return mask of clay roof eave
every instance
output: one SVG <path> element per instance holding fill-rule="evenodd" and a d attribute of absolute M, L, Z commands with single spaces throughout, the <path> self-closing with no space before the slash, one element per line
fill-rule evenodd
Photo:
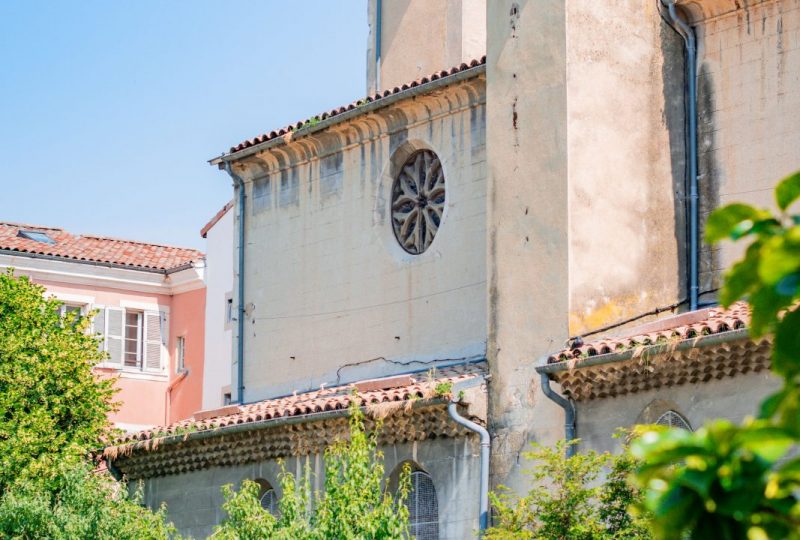
<path fill-rule="evenodd" d="M 149 451 L 195 440 L 200 440 L 246 432 L 252 432 L 295 424 L 306 423 L 349 416 L 350 412 L 348 408 L 267 419 L 255 422 L 247 422 L 210 429 L 170 435 L 156 438 L 124 443 L 120 445 L 107 447 L 99 452 L 105 458 L 106 462 L 113 464 L 118 455 L 127 455 L 139 451 Z M 417 409 L 446 404 L 451 400 L 445 396 L 437 396 L 432 398 L 422 399 L 411 402 L 411 408 Z M 359 408 L 366 414 L 369 410 L 366 405 Z"/>
<path fill-rule="evenodd" d="M 486 64 L 482 63 L 458 72 L 388 95 L 319 121 L 288 132 L 282 136 L 278 136 L 238 151 L 226 153 L 208 160 L 210 165 L 223 169 L 226 163 L 234 162 L 277 146 L 281 146 L 298 137 L 310 135 L 351 119 L 391 105 L 399 101 L 431 92 L 437 89 L 485 74 Z"/>
<path fill-rule="evenodd" d="M 558 373 L 572 370 L 620 363 L 635 357 L 647 358 L 678 351 L 682 351 L 694 348 L 699 348 L 748 339 L 750 331 L 746 328 L 741 328 L 724 332 L 691 338 L 672 343 L 664 343 L 630 348 L 620 351 L 578 359 L 567 360 L 553 363 L 548 363 L 550 355 L 540 358 L 536 371 L 541 374 L 547 374 L 552 380 Z"/>

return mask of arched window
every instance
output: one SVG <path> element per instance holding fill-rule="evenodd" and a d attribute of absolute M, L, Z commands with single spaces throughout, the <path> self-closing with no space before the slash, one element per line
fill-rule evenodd
<path fill-rule="evenodd" d="M 684 429 L 688 431 L 693 431 L 688 421 L 680 414 L 672 410 L 669 410 L 660 416 L 656 422 L 657 425 L 668 426 L 666 427 Z"/>
<path fill-rule="evenodd" d="M 439 525 L 438 506 L 435 488 L 431 477 L 425 471 L 416 470 L 411 473 L 411 490 L 406 503 L 409 510 L 410 535 L 418 540 L 439 540 Z"/>
<path fill-rule="evenodd" d="M 278 512 L 278 499 L 277 494 L 268 481 L 259 478 L 254 480 L 260 487 L 258 497 L 262 507 L 276 517 Z"/>

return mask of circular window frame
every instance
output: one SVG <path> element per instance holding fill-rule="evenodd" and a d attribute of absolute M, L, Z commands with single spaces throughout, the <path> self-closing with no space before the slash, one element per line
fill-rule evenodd
<path fill-rule="evenodd" d="M 391 184 L 389 208 L 389 219 L 395 240 L 402 250 L 409 255 L 418 256 L 428 251 L 434 242 L 445 219 L 447 203 L 447 181 L 443 163 L 438 154 L 432 149 L 422 147 L 408 153 L 398 167 Z"/>

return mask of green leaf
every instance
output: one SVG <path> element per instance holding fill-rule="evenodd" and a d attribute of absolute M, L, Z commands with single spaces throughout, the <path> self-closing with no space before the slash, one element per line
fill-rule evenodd
<path fill-rule="evenodd" d="M 758 268 L 761 242 L 756 240 L 748 249 L 745 258 L 733 265 L 731 269 L 725 274 L 724 284 L 720 293 L 720 301 L 722 305 L 729 306 L 734 302 L 742 298 L 749 292 L 759 284 Z"/>
<path fill-rule="evenodd" d="M 792 437 L 783 430 L 775 426 L 767 425 L 768 426 L 743 428 L 736 436 L 736 443 L 742 447 L 748 449 L 763 459 L 769 461 L 774 461 L 780 458 L 787 452 L 794 442 Z"/>
<path fill-rule="evenodd" d="M 788 296 L 781 295 L 772 287 L 762 287 L 749 296 L 749 302 L 752 308 L 752 313 L 750 329 L 751 335 L 758 337 L 770 330 L 777 321 L 777 314 L 783 309 L 791 304 L 792 298 Z"/>
<path fill-rule="evenodd" d="M 786 313 L 778 324 L 775 332 L 774 345 L 774 360 L 775 368 L 779 373 L 790 374 L 800 372 L 800 310 L 796 309 Z"/>
<path fill-rule="evenodd" d="M 800 270 L 800 249 L 796 246 L 789 244 L 784 237 L 773 237 L 761 246 L 761 255 L 758 267 L 758 273 L 760 278 L 768 285 L 774 285 L 786 277 Z"/>
<path fill-rule="evenodd" d="M 776 201 L 779 208 L 784 211 L 796 200 L 800 197 L 800 171 L 798 171 L 781 180 L 777 186 L 775 192 Z"/>
<path fill-rule="evenodd" d="M 730 237 L 738 238 L 747 234 L 758 221 L 771 218 L 769 212 L 741 203 L 734 203 L 718 209 L 713 212 L 709 217 L 706 223 L 705 229 L 706 233 L 706 240 L 710 243 L 716 243 L 723 239 Z"/>
<path fill-rule="evenodd" d="M 786 387 L 778 392 L 771 395 L 762 402 L 760 406 L 759 419 L 768 419 L 774 416 L 788 396 Z"/>

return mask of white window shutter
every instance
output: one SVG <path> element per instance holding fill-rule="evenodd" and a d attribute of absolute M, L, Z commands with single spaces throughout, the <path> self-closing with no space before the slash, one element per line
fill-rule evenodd
<path fill-rule="evenodd" d="M 105 340 L 106 338 L 106 311 L 104 306 L 95 305 L 93 309 L 97 311 L 92 320 L 92 334 L 95 335 L 99 334 L 98 344 L 98 348 L 102 351 L 106 350 Z"/>
<path fill-rule="evenodd" d="M 160 312 L 145 311 L 144 316 L 144 365 L 147 370 L 152 371 L 162 371 L 162 345 L 163 341 L 162 324 L 162 317 Z"/>
<path fill-rule="evenodd" d="M 104 325 L 105 329 L 105 346 L 110 356 L 106 363 L 116 366 L 122 366 L 124 335 L 124 308 L 106 307 L 105 312 L 106 316 Z"/>

